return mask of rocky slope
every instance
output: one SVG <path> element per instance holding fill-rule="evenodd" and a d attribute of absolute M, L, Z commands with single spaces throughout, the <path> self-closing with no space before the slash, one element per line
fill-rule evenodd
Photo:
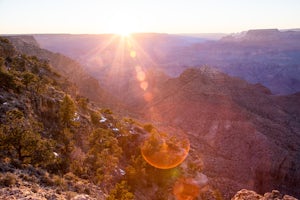
<path fill-rule="evenodd" d="M 31 166 L 25 167 L 21 169 L 17 169 L 16 166 L 8 165 L 3 165 L 1 162 L 0 185 L 1 183 L 0 192 L 0 198 L 4 200 L 18 199 L 22 199 L 49 200 L 62 200 L 66 199 L 75 200 L 88 200 L 105 199 L 105 195 L 104 195 L 99 187 L 91 183 L 86 180 L 79 178 L 70 173 L 63 176 L 65 177 L 61 177 L 57 175 L 50 174 L 44 170 L 35 168 Z"/>
<path fill-rule="evenodd" d="M 87 142 L 80 141 L 92 127 L 89 121 L 86 117 L 87 111 L 80 110 L 78 102 L 74 103 L 77 111 L 70 111 L 72 114 L 70 119 L 77 124 L 75 130 L 69 130 L 69 134 L 67 141 L 63 131 L 63 127 L 61 119 L 62 103 L 69 94 L 74 95 L 74 100 L 78 97 L 81 101 L 86 99 L 76 96 L 78 88 L 75 85 L 67 81 L 65 77 L 57 73 L 48 62 L 33 56 L 29 56 L 24 54 L 20 55 L 13 46 L 8 39 L 0 37 L 0 132 L 0 199 L 81 199 L 105 199 L 102 189 L 97 186 L 87 179 L 82 179 L 72 173 L 69 168 L 75 157 L 70 157 L 67 148 L 79 151 L 88 145 Z M 69 164 L 64 161 L 69 160 Z"/>
<path fill-rule="evenodd" d="M 136 94 L 135 98 L 131 100 L 131 109 L 137 111 L 142 121 L 153 123 L 155 127 L 128 118 L 122 119 L 115 117 L 110 110 L 100 108 L 89 102 L 82 96 L 77 96 L 77 87 L 56 71 L 49 62 L 27 55 L 20 55 L 7 39 L 0 38 L 0 76 L 1 80 L 0 111 L 0 142 L 1 186 L 5 186 L 0 191 L 4 198 L 12 198 L 16 196 L 27 198 L 33 197 L 38 198 L 102 198 L 102 194 L 111 199 L 121 199 L 125 196 L 129 199 L 133 199 L 133 193 L 136 199 L 174 199 L 174 186 L 182 184 L 179 180 L 186 180 L 182 185 L 193 186 L 197 199 L 229 199 L 239 190 L 243 188 L 254 189 L 260 193 L 278 189 L 284 193 L 299 197 L 299 159 L 299 94 L 278 97 L 272 95 L 268 89 L 259 84 L 253 85 L 239 79 L 230 77 L 211 68 L 193 69 L 186 70 L 180 77 L 171 79 L 159 73 L 140 72 L 141 68 L 134 73 L 144 74 L 123 93 L 129 96 Z M 166 170 L 157 169 L 146 163 L 141 156 L 140 147 L 149 134 L 153 134 L 152 130 L 169 133 L 184 132 L 189 137 L 191 145 L 189 155 L 182 164 L 174 168 Z M 147 81 L 148 86 L 139 85 L 142 79 Z M 10 132 L 16 133 L 30 137 L 17 137 Z M 15 140 L 31 145 L 19 145 Z M 89 190 L 85 190 L 83 185 L 88 186 Z M 137 83 L 138 87 L 132 88 Z"/>
<path fill-rule="evenodd" d="M 300 141 L 299 100 L 299 95 L 294 95 L 283 97 L 272 96 L 268 89 L 260 85 L 252 85 L 240 79 L 231 77 L 210 68 L 205 67 L 200 69 L 188 69 L 177 78 L 168 80 L 152 93 L 153 98 L 142 111 L 148 119 L 162 126 L 171 126 L 184 130 L 190 139 L 192 148 L 199 156 L 204 165 L 204 173 L 209 177 L 210 183 L 221 190 L 228 198 L 241 188 L 250 188 L 262 193 L 276 188 L 299 197 L 300 170 L 299 172 Z"/>
<path fill-rule="evenodd" d="M 63 55 L 58 53 L 54 53 L 44 49 L 41 49 L 39 45 L 36 41 L 33 36 L 9 36 L 5 38 L 8 38 L 15 47 L 17 51 L 23 54 L 34 56 L 47 61 L 52 65 L 52 67 L 65 77 L 78 88 L 79 94 L 88 98 L 93 101 L 103 105 L 115 105 L 118 101 L 110 94 L 99 85 L 98 81 L 86 72 L 79 63 Z"/>

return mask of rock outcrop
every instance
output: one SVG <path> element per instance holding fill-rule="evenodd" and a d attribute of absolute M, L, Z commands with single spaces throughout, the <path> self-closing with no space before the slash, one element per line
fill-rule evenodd
<path fill-rule="evenodd" d="M 297 199 L 291 196 L 287 195 L 283 195 L 277 190 L 272 190 L 272 192 L 268 192 L 263 195 L 263 196 L 256 193 L 256 192 L 249 190 L 243 189 L 241 190 L 235 194 L 235 196 L 230 200 L 297 200 Z"/>

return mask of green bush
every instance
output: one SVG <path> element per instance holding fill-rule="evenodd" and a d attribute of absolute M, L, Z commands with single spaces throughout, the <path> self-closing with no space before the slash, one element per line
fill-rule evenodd
<path fill-rule="evenodd" d="M 15 81 L 14 76 L 11 74 L 7 72 L 6 72 L 0 68 L 0 87 L 6 90 L 12 89 L 14 91 L 19 92 L 20 88 L 19 87 Z"/>
<path fill-rule="evenodd" d="M 63 126 L 66 127 L 70 127 L 73 123 L 73 119 L 75 115 L 76 108 L 74 102 L 70 96 L 66 94 L 63 100 L 60 105 L 59 116 L 60 116 L 60 120 Z"/>
<path fill-rule="evenodd" d="M 26 69 L 26 64 L 24 59 L 16 57 L 15 56 L 12 60 L 11 66 L 15 71 L 24 72 Z"/>
<path fill-rule="evenodd" d="M 40 134 L 43 130 L 40 124 L 35 121 L 30 119 L 26 119 L 23 113 L 17 109 L 6 112 L 6 124 L 2 124 L 0 127 L 0 139 L 1 137 L 0 145 L 1 153 L 6 155 L 13 159 L 18 159 L 22 163 L 29 163 L 34 165 L 43 167 L 51 163 L 55 162 L 53 153 L 52 152 L 53 146 L 49 139 L 42 138 Z"/>
<path fill-rule="evenodd" d="M 26 72 L 22 73 L 22 82 L 26 87 L 27 89 L 29 85 L 34 83 L 38 81 L 38 77 L 32 73 L 30 72 Z"/>
<path fill-rule="evenodd" d="M 87 155 L 86 162 L 88 166 L 90 174 L 89 174 L 96 183 L 101 183 L 106 186 L 109 186 L 111 183 L 111 179 L 113 178 L 113 174 L 118 165 L 122 152 L 121 148 L 118 144 L 118 140 L 114 136 L 113 132 L 109 130 L 105 129 L 98 128 L 92 132 L 89 138 L 89 142 L 90 148 Z"/>

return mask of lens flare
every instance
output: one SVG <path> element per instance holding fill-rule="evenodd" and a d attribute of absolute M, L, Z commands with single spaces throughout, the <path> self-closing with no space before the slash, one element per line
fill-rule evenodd
<path fill-rule="evenodd" d="M 130 56 L 131 58 L 135 58 L 136 56 L 136 51 L 131 50 L 130 52 Z"/>
<path fill-rule="evenodd" d="M 148 82 L 145 81 L 141 83 L 140 86 L 144 91 L 147 90 L 148 86 Z"/>
<path fill-rule="evenodd" d="M 153 96 L 151 92 L 146 92 L 144 95 L 144 97 L 145 101 L 150 102 L 153 98 Z"/>
<path fill-rule="evenodd" d="M 179 179 L 174 185 L 173 189 L 173 193 L 175 196 L 177 200 L 194 200 L 198 196 L 200 192 L 200 188 L 196 181 L 194 179 L 190 178 L 181 178 L 183 179 Z"/>
<path fill-rule="evenodd" d="M 141 71 L 142 71 L 142 70 L 141 66 L 137 65 L 135 68 L 135 69 L 137 73 Z"/>
<path fill-rule="evenodd" d="M 151 133 L 151 135 L 143 144 L 141 148 L 142 155 L 146 162 L 153 166 L 157 168 L 164 169 L 168 169 L 176 167 L 184 161 L 188 154 L 190 146 L 188 139 L 183 137 L 175 136 L 164 135 L 157 133 Z"/>
<path fill-rule="evenodd" d="M 137 79 L 140 81 L 144 81 L 146 77 L 146 76 L 145 72 L 141 71 L 140 71 L 138 72 L 137 73 Z"/>

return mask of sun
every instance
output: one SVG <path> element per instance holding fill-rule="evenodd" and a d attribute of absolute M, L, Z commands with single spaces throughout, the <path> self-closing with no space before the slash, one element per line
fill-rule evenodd
<path fill-rule="evenodd" d="M 132 15 L 128 15 L 128 13 L 124 14 L 120 13 L 120 14 L 114 16 L 110 21 L 110 28 L 109 32 L 125 37 L 127 37 L 131 35 L 132 33 L 137 31 L 137 19 Z"/>
<path fill-rule="evenodd" d="M 113 25 L 112 33 L 125 37 L 127 37 L 131 35 L 133 33 L 134 29 L 134 28 L 130 21 L 129 21 L 122 19 L 124 20 L 119 20 L 118 22 Z"/>
<path fill-rule="evenodd" d="M 121 26 L 117 27 L 115 31 L 112 32 L 123 37 L 128 37 L 132 34 L 132 30 L 131 28 L 124 25 L 125 26 Z"/>

